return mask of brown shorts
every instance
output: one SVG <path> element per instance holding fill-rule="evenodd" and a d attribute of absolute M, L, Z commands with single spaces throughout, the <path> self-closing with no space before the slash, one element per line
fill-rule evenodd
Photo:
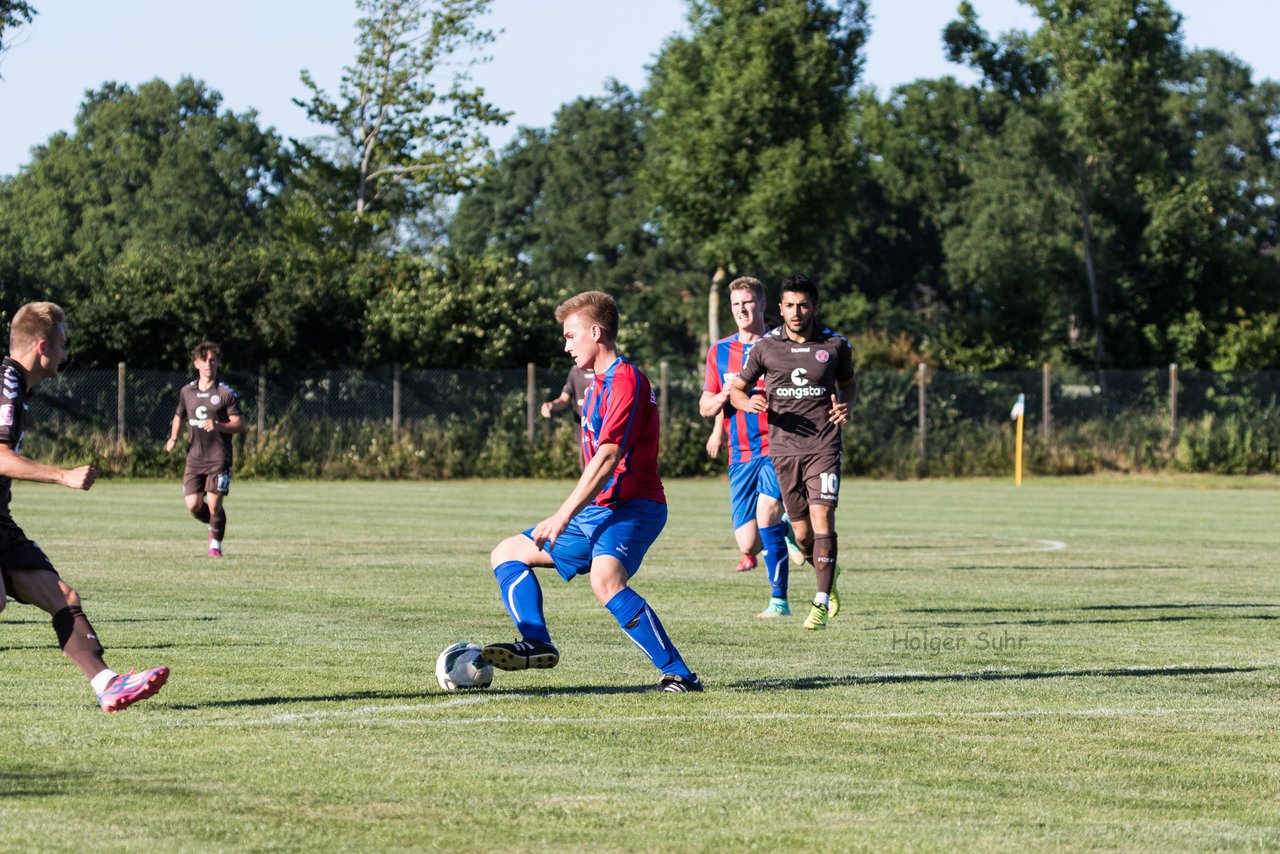
<path fill-rule="evenodd" d="M 772 456 L 773 462 L 786 511 L 790 519 L 808 518 L 810 505 L 814 504 L 837 507 L 841 466 L 841 451 L 836 448 L 810 456 Z"/>
<path fill-rule="evenodd" d="M 27 538 L 23 531 L 10 519 L 0 521 L 0 576 L 3 580 L 5 594 L 22 604 L 31 604 L 14 594 L 15 587 L 10 575 L 12 571 L 26 570 L 47 571 L 57 576 L 57 572 L 41 548 L 34 542 Z"/>
<path fill-rule="evenodd" d="M 211 473 L 210 472 L 194 471 L 189 468 L 184 473 L 183 489 L 185 495 L 200 493 L 210 493 L 226 496 L 229 492 L 231 477 L 231 469 L 226 469 Z"/>

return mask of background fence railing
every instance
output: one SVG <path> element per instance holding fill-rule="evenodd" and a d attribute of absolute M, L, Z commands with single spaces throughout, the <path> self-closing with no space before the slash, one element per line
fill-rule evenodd
<path fill-rule="evenodd" d="M 1026 395 L 1028 471 L 1071 472 L 1175 468 L 1199 471 L 1255 472 L 1280 470 L 1280 372 L 1218 372 L 1169 369 L 1094 372 L 1045 366 L 1039 371 L 972 373 L 937 372 L 922 365 L 914 372 L 866 371 L 860 375 L 860 397 L 845 435 L 848 472 L 895 476 L 1002 473 L 1012 464 L 1009 411 L 1018 394 Z M 563 415 L 548 421 L 537 415 L 540 402 L 558 396 L 565 371 L 531 366 L 510 370 L 228 371 L 221 378 L 238 391 L 248 428 L 240 443 L 242 465 L 251 474 L 338 476 L 453 476 L 513 474 L 571 474 L 577 464 L 568 421 Z M 193 377 L 184 373 L 127 369 L 71 371 L 41 385 L 31 404 L 32 440 L 51 453 L 106 455 L 108 466 L 125 473 L 166 473 L 178 464 L 157 454 L 170 430 L 179 387 Z M 720 471 L 724 463 L 707 459 L 703 447 L 711 423 L 696 412 L 702 385 L 702 370 L 672 369 L 665 363 L 648 372 L 658 390 L 664 425 L 664 470 L 672 476 Z"/>

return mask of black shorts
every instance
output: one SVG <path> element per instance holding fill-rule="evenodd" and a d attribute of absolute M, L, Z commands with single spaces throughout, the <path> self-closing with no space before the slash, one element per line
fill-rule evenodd
<path fill-rule="evenodd" d="M 41 548 L 27 537 L 23 531 L 10 519 L 0 521 L 0 576 L 3 580 L 5 594 L 22 604 L 30 604 L 15 594 L 10 572 L 24 570 L 47 571 L 57 576 L 57 572 Z"/>
<path fill-rule="evenodd" d="M 231 469 L 229 468 L 213 472 L 197 471 L 187 468 L 184 473 L 184 496 L 199 493 L 209 493 L 225 496 L 229 494 L 231 478 Z"/>
<path fill-rule="evenodd" d="M 792 520 L 808 518 L 810 505 L 817 504 L 835 508 L 838 504 L 841 464 L 841 449 L 833 449 L 809 456 L 772 456 L 773 462 L 785 509 Z"/>

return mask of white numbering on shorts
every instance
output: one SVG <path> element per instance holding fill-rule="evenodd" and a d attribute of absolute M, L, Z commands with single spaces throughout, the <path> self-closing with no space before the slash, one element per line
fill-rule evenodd
<path fill-rule="evenodd" d="M 839 484 L 839 478 L 837 474 L 831 473 L 820 473 L 820 486 L 821 492 L 825 495 L 834 495 L 838 494 Z"/>

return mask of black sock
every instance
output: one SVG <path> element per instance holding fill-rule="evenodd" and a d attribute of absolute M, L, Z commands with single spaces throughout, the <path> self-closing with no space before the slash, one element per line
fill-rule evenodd
<path fill-rule="evenodd" d="M 837 543 L 836 533 L 815 535 L 813 553 L 813 565 L 815 569 L 815 583 L 818 592 L 830 592 L 836 563 Z"/>
<path fill-rule="evenodd" d="M 70 606 L 62 609 L 53 615 L 52 622 L 60 646 L 67 657 L 80 668 L 86 678 L 91 679 L 107 667 L 102 657 L 104 651 L 92 627 L 81 609 L 76 606 Z"/>
<path fill-rule="evenodd" d="M 192 515 L 199 521 L 206 524 L 210 523 L 210 512 L 207 504 L 202 502 L 198 509 L 191 510 Z"/>
<path fill-rule="evenodd" d="M 217 513 L 212 515 L 210 523 L 210 528 L 213 538 L 221 542 L 225 536 L 226 524 L 226 514 L 225 509 L 220 508 Z"/>

